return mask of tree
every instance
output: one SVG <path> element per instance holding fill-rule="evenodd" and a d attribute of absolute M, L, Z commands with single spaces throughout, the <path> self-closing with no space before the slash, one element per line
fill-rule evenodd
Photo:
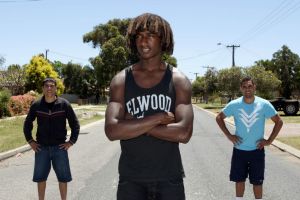
<path fill-rule="evenodd" d="M 217 75 L 218 73 L 215 68 L 209 68 L 206 72 L 204 76 L 205 84 L 205 90 L 207 95 L 210 95 L 214 93 L 215 91 L 216 93 L 217 85 Z"/>
<path fill-rule="evenodd" d="M 231 67 L 231 68 L 219 70 L 217 81 L 218 85 L 218 89 L 221 95 L 224 96 L 229 96 L 231 99 L 238 95 L 240 91 L 240 80 L 242 79 L 243 75 L 243 71 L 241 67 Z"/>
<path fill-rule="evenodd" d="M 54 71 L 56 71 L 58 75 L 58 76 L 61 80 L 62 76 L 62 69 L 64 65 L 62 62 L 58 61 L 55 61 L 50 64 L 53 66 Z"/>
<path fill-rule="evenodd" d="M 162 57 L 165 62 L 170 64 L 171 65 L 175 67 L 177 67 L 177 62 L 176 58 L 167 54 L 164 54 Z"/>
<path fill-rule="evenodd" d="M 26 91 L 34 90 L 40 93 L 42 93 L 42 83 L 45 78 L 50 77 L 55 78 L 57 82 L 57 94 L 59 95 L 63 92 L 64 88 L 64 86 L 61 80 L 59 79 L 58 78 L 58 74 L 54 70 L 50 63 L 41 55 L 37 55 L 39 56 L 33 56 L 31 60 L 30 59 L 30 63 L 25 66 L 25 72 L 26 80 L 25 87 Z"/>
<path fill-rule="evenodd" d="M 257 95 L 267 99 L 270 99 L 274 97 L 273 94 L 274 91 L 278 90 L 279 86 L 280 86 L 281 82 L 272 71 L 268 70 L 264 70 L 266 69 L 262 66 L 258 66 L 257 65 L 247 68 L 244 69 L 244 73 L 249 76 L 252 77 L 256 84 L 256 89 Z"/>
<path fill-rule="evenodd" d="M 96 88 L 96 77 L 95 72 L 91 67 L 87 66 L 82 67 L 80 64 L 76 64 L 69 62 L 68 64 L 63 66 L 62 71 L 62 75 L 64 79 L 65 88 L 65 92 L 69 94 L 75 94 L 79 95 L 79 97 L 84 99 L 96 94 L 97 93 Z"/>
<path fill-rule="evenodd" d="M 91 96 L 96 95 L 97 91 L 96 90 L 96 80 L 94 72 L 94 70 L 88 66 L 84 66 L 81 71 L 80 81 L 81 83 L 80 92 L 79 94 L 80 98 L 87 98 Z"/>
<path fill-rule="evenodd" d="M 134 56 L 130 56 L 130 53 L 126 46 L 126 37 L 125 39 L 127 28 L 129 23 L 129 19 L 121 20 L 115 19 L 110 21 L 106 24 L 101 24 L 95 27 L 94 26 L 94 30 L 84 35 L 83 40 L 85 42 L 92 42 L 94 48 L 100 47 L 99 55 L 94 58 L 90 59 L 91 63 L 94 68 L 97 80 L 97 86 L 99 87 L 103 95 L 105 90 L 109 85 L 110 81 L 115 74 L 130 64 L 137 60 Z"/>
<path fill-rule="evenodd" d="M 63 66 L 62 71 L 62 75 L 64 79 L 65 91 L 65 93 L 72 94 L 79 94 L 81 86 L 80 87 L 81 80 L 80 75 L 81 77 L 81 69 L 82 69 L 81 65 L 72 63 L 73 62 L 70 62 Z"/>
<path fill-rule="evenodd" d="M 5 58 L 0 55 L 0 68 L 5 62 Z"/>
<path fill-rule="evenodd" d="M 296 90 L 300 90 L 300 60 L 298 55 L 293 53 L 288 47 L 284 45 L 281 49 L 273 54 L 273 56 L 272 60 L 261 61 L 257 61 L 256 64 L 262 66 L 264 66 L 266 70 L 271 70 L 277 77 L 281 82 L 280 93 L 280 94 L 286 98 L 290 98 L 292 94 L 292 92 Z"/>
<path fill-rule="evenodd" d="M 206 88 L 205 87 L 206 83 L 205 85 L 205 79 L 202 75 L 202 77 L 196 77 L 198 78 L 194 81 L 193 81 L 192 85 L 192 89 L 193 97 L 197 97 L 204 96 Z"/>
<path fill-rule="evenodd" d="M 6 71 L 2 71 L 2 73 L 0 73 L 0 85 L 4 86 L 9 89 L 12 95 L 17 95 L 22 94 L 24 93 L 25 77 L 25 69 L 18 65 L 9 65 Z"/>

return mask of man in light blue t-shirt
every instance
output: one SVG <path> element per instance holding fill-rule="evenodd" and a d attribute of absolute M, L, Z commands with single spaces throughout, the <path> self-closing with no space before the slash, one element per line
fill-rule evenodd
<path fill-rule="evenodd" d="M 264 178 L 265 159 L 264 146 L 267 146 L 271 144 L 278 134 L 282 126 L 283 122 L 270 102 L 264 99 L 254 95 L 255 94 L 256 86 L 252 78 L 247 77 L 242 79 L 240 87 L 243 96 L 230 102 L 217 116 L 216 120 L 219 126 L 226 136 L 234 145 L 231 163 L 230 180 L 236 183 L 236 200 L 242 200 L 244 194 L 246 178 L 249 176 L 250 183 L 253 184 L 253 190 L 255 199 L 262 199 L 262 186 Z M 265 119 L 267 119 L 270 118 L 275 124 L 270 137 L 266 140 L 264 137 Z M 236 128 L 235 134 L 231 134 L 227 128 L 224 121 L 225 118 L 233 115 Z"/>

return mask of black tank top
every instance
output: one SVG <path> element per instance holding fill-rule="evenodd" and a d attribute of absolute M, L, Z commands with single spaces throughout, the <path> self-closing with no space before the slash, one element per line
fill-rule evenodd
<path fill-rule="evenodd" d="M 184 176 L 180 152 L 178 143 L 161 140 L 151 136 L 148 136 L 147 133 L 135 138 L 127 140 L 121 140 L 121 155 L 119 163 L 119 168 L 120 178 L 127 180 L 148 181 L 153 181 L 166 180 L 174 178 L 180 178 Z M 126 70 L 125 87 L 125 108 L 126 112 L 130 113 L 136 118 L 142 118 L 156 113 L 168 111 L 175 113 L 175 103 L 176 97 L 174 85 L 172 79 L 172 66 L 168 65 L 162 80 L 158 84 L 151 88 L 142 88 L 137 85 L 132 74 L 132 67 L 128 67 Z"/>

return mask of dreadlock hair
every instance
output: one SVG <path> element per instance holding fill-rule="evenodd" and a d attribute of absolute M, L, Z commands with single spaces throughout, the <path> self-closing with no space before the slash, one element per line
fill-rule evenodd
<path fill-rule="evenodd" d="M 127 45 L 133 54 L 137 54 L 137 49 L 135 41 L 136 37 L 136 35 L 140 32 L 144 31 L 148 31 L 154 34 L 157 34 L 160 38 L 161 39 L 162 51 L 167 54 L 172 55 L 174 46 L 174 43 L 172 30 L 169 24 L 166 20 L 159 16 L 151 13 L 144 13 L 131 20 L 127 30 Z"/>

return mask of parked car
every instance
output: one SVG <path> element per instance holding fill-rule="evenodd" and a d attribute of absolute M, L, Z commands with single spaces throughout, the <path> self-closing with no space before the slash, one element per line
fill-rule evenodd
<path fill-rule="evenodd" d="M 286 114 L 284 115 L 296 115 L 299 110 L 300 101 L 293 99 L 286 99 L 282 97 L 277 97 L 276 99 L 270 100 L 271 103 L 277 111 L 282 111 Z"/>

